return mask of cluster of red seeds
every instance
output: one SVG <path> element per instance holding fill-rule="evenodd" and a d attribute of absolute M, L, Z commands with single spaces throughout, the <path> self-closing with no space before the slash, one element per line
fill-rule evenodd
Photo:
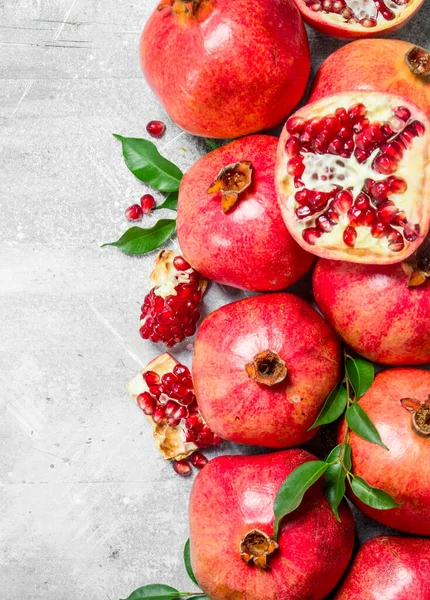
<path fill-rule="evenodd" d="M 343 234 L 345 245 L 354 247 L 357 236 L 356 226 L 370 227 L 372 236 L 376 238 L 387 237 L 391 251 L 402 251 L 405 239 L 410 242 L 417 238 L 420 231 L 419 226 L 409 223 L 404 212 L 399 210 L 388 197 L 393 194 L 403 194 L 408 187 L 405 181 L 392 175 L 396 171 L 405 151 L 411 147 L 413 139 L 424 134 L 425 129 L 421 121 L 411 120 L 411 112 L 405 107 L 397 107 L 389 123 L 372 123 L 366 118 L 367 108 L 361 103 L 352 107 L 347 111 L 343 108 L 338 108 L 333 115 L 306 120 L 300 117 L 291 117 L 287 123 L 287 130 L 291 135 L 286 144 L 286 150 L 290 158 L 287 167 L 288 173 L 294 177 L 295 188 L 301 188 L 294 196 L 298 205 L 295 212 L 298 219 L 307 219 L 321 213 L 315 220 L 315 226 L 306 228 L 302 234 L 305 241 L 311 245 L 326 232 L 330 232 L 339 223 L 341 215 L 347 214 L 349 223 Z M 371 167 L 377 173 L 390 176 L 381 181 L 366 180 L 360 193 L 355 200 L 351 191 L 335 185 L 329 193 L 306 189 L 301 179 L 305 170 L 304 153 L 337 155 L 341 158 L 349 158 L 354 155 L 358 163 L 363 163 L 377 150 Z M 334 178 L 334 173 L 329 171 L 319 178 L 323 181 L 329 181 Z M 403 234 L 392 226 L 403 228 Z M 340 159 L 337 166 L 345 166 Z"/>
<path fill-rule="evenodd" d="M 305 0 L 308 8 L 315 12 L 319 12 L 332 13 L 340 15 L 350 24 L 359 24 L 366 28 L 376 27 L 377 23 L 377 19 L 369 16 L 368 17 L 358 18 L 351 7 L 346 4 L 345 0 Z M 385 3 L 384 0 L 373 0 L 378 13 L 386 20 L 390 21 L 394 19 L 396 15 Z M 410 0 L 391 0 L 399 6 L 403 6 L 409 3 Z"/>
<path fill-rule="evenodd" d="M 201 276 L 197 271 L 193 270 L 187 262 L 180 255 L 174 258 L 173 265 L 178 272 L 187 272 L 188 283 L 178 283 L 175 287 L 176 295 L 170 295 L 166 297 L 157 294 L 157 288 L 153 288 L 145 298 L 141 310 L 141 320 L 143 324 L 140 329 L 140 335 L 145 339 L 151 339 L 154 343 L 163 342 L 168 347 L 172 347 L 186 338 L 195 334 L 197 322 L 201 319 L 198 307 L 202 299 L 203 292 L 200 288 Z"/>
<path fill-rule="evenodd" d="M 176 364 L 172 372 L 164 374 L 161 378 L 155 371 L 147 371 L 143 374 L 143 378 L 149 390 L 140 394 L 137 398 L 138 405 L 145 414 L 150 416 L 155 423 L 166 422 L 170 427 L 182 426 L 186 442 L 193 442 L 199 449 L 215 445 L 221 442 L 220 438 L 211 431 L 203 419 L 199 410 L 194 392 L 193 383 L 189 369 L 184 365 Z M 190 473 L 191 469 L 187 460 L 174 461 L 174 467 L 177 472 L 184 476 Z M 201 453 L 197 452 L 189 458 L 194 466 L 200 468 L 208 461 Z"/>

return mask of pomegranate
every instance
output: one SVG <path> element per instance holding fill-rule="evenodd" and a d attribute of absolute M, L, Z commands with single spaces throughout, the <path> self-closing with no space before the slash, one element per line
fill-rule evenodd
<path fill-rule="evenodd" d="M 126 385 L 127 389 L 131 397 L 147 417 L 152 426 L 155 443 L 158 450 L 166 460 L 173 460 L 175 471 L 183 476 L 191 475 L 191 467 L 187 459 L 189 458 L 194 466 L 201 468 L 205 463 L 205 458 L 198 449 L 216 445 L 222 440 L 211 431 L 200 413 L 193 387 L 193 383 L 189 369 L 176 361 L 169 353 L 164 353 L 153 360 Z"/>
<path fill-rule="evenodd" d="M 381 536 L 371 539 L 362 545 L 337 595 L 335 600 L 412 600 L 428 600 L 430 596 L 430 580 L 428 575 L 430 571 L 430 539 L 425 539 L 390 536 Z"/>
<path fill-rule="evenodd" d="M 290 232 L 302 247 L 319 256 L 352 262 L 382 264 L 399 262 L 412 254 L 423 241 L 429 229 L 430 207 L 430 169 L 429 165 L 430 123 L 425 114 L 408 100 L 397 96 L 372 92 L 348 92 L 327 97 L 306 106 L 289 118 L 281 136 L 278 149 L 277 176 L 278 199 L 285 222 Z"/>
<path fill-rule="evenodd" d="M 315 458 L 304 450 L 288 450 L 262 456 L 224 456 L 213 459 L 197 476 L 192 489 L 189 508 L 191 561 L 194 573 L 203 591 L 212 600 L 241 599 L 252 600 L 310 600 L 321 600 L 333 589 L 346 568 L 352 553 L 354 538 L 354 525 L 350 510 L 344 501 L 340 507 L 341 522 L 337 521 L 323 493 L 321 482 L 317 482 L 306 494 L 303 502 L 297 510 L 284 518 L 281 523 L 277 543 L 272 539 L 274 522 L 273 504 L 283 480 L 298 466 Z"/>
<path fill-rule="evenodd" d="M 195 334 L 200 315 L 198 308 L 207 286 L 207 281 L 189 265 L 185 259 L 171 250 L 161 250 L 156 259 L 154 270 L 150 276 L 152 288 L 145 298 L 141 308 L 140 325 L 140 334 L 143 339 L 151 339 L 154 343 L 162 342 L 169 348 L 180 342 L 186 338 Z"/>
<path fill-rule="evenodd" d="M 340 345 L 334 333 L 321 316 L 305 301 L 291 294 L 280 293 L 253 297 L 231 303 L 210 314 L 200 326 L 195 343 L 192 369 L 196 394 L 200 408 L 208 425 L 217 435 L 235 442 L 273 448 L 292 447 L 303 443 L 312 437 L 316 430 L 308 431 L 315 420 L 326 398 L 339 379 L 341 358 Z"/>
<path fill-rule="evenodd" d="M 277 138 L 263 135 L 256 135 L 239 139 L 204 156 L 187 172 L 182 180 L 179 194 L 177 231 L 181 250 L 191 265 L 206 277 L 221 283 L 248 290 L 267 291 L 283 289 L 298 280 L 312 265 L 314 257 L 301 249 L 288 233 L 277 205 L 274 176 L 276 158 Z"/>
<path fill-rule="evenodd" d="M 314 273 L 313 282 L 314 296 L 319 308 L 334 329 L 351 348 L 371 361 L 390 365 L 421 364 L 430 363 L 430 281 L 426 280 L 419 286 L 408 287 L 408 267 L 402 264 L 388 265 L 364 265 L 319 259 Z"/>
<path fill-rule="evenodd" d="M 369 485 L 383 490 L 391 495 L 402 506 L 388 510 L 376 510 L 364 504 L 354 496 L 350 497 L 363 513 L 390 527 L 418 535 L 430 535 L 430 372 L 425 370 L 406 368 L 389 369 L 377 374 L 374 383 L 359 402 L 379 432 L 389 451 L 368 442 L 351 432 L 350 443 L 352 448 L 353 474 L 366 480 Z M 339 431 L 339 439 L 343 436 L 344 422 Z"/>
<path fill-rule="evenodd" d="M 136 221 L 141 219 L 143 215 L 142 207 L 138 204 L 134 204 L 126 209 L 125 214 L 127 220 L 132 221 Z"/>
<path fill-rule="evenodd" d="M 310 98 L 311 102 L 332 94 L 353 90 L 370 91 L 397 94 L 411 100 L 425 113 L 430 114 L 430 55 L 426 50 L 407 41 L 390 39 L 370 39 L 368 40 L 358 40 L 342 47 L 330 55 L 321 66 L 314 80 Z"/>
<path fill-rule="evenodd" d="M 424 0 L 294 0 L 303 17 L 311 26 L 325 34 L 334 36 L 342 39 L 367 37 L 392 33 L 402 27 L 413 17 L 423 4 Z"/>
<path fill-rule="evenodd" d="M 310 56 L 306 32 L 299 13 L 292 0 L 260 0 L 250 5 L 248 0 L 162 0 L 146 24 L 142 35 L 140 49 L 142 69 L 147 80 L 173 120 L 191 134 L 215 138 L 234 138 L 272 127 L 280 123 L 297 104 L 304 93 L 310 70 Z"/>

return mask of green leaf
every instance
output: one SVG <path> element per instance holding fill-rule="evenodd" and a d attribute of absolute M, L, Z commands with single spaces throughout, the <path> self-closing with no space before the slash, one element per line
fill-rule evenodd
<path fill-rule="evenodd" d="M 397 503 L 391 495 L 381 489 L 372 487 L 363 479 L 357 476 L 353 476 L 351 487 L 355 495 L 365 504 L 375 509 L 386 510 L 401 506 L 401 504 Z"/>
<path fill-rule="evenodd" d="M 374 368 L 372 363 L 360 358 L 356 359 L 348 358 L 346 362 L 346 371 L 355 393 L 357 399 L 361 398 L 370 387 L 374 380 Z"/>
<path fill-rule="evenodd" d="M 364 410 L 357 401 L 352 403 L 347 410 L 345 415 L 346 421 L 351 430 L 365 440 L 378 445 L 387 450 L 389 450 L 382 441 L 380 436 L 376 428 Z"/>
<path fill-rule="evenodd" d="M 205 141 L 212 151 L 218 149 L 222 145 L 208 138 L 205 138 Z"/>
<path fill-rule="evenodd" d="M 185 544 L 184 551 L 184 561 L 187 573 L 191 580 L 197 585 L 198 585 L 198 583 L 194 574 L 191 563 L 190 554 L 190 541 L 189 538 Z"/>
<path fill-rule="evenodd" d="M 148 140 L 136 138 L 126 138 L 117 134 L 112 135 L 122 142 L 123 157 L 129 170 L 140 180 L 163 192 L 173 192 L 179 190 L 179 185 L 183 175 L 180 169 L 175 165 L 160 155 L 156 146 Z"/>
<path fill-rule="evenodd" d="M 166 198 L 162 204 L 155 206 L 153 210 L 165 209 L 176 210 L 177 210 L 178 206 L 178 192 L 171 192 Z"/>
<path fill-rule="evenodd" d="M 325 495 L 332 508 L 337 520 L 340 521 L 338 510 L 339 505 L 346 491 L 346 486 L 345 482 L 346 474 L 346 470 L 351 470 L 351 449 L 350 445 L 345 443 L 337 446 L 333 449 L 327 458 L 326 463 L 334 462 L 334 464 L 329 465 L 324 475 L 324 485 Z M 343 461 L 343 466 L 341 461 Z"/>
<path fill-rule="evenodd" d="M 132 593 L 126 600 L 156 599 L 159 600 L 172 600 L 180 597 L 189 595 L 190 594 L 179 593 L 176 589 L 166 585 L 160 584 L 151 584 L 139 588 Z"/>
<path fill-rule="evenodd" d="M 342 385 L 337 385 L 331 392 L 327 398 L 325 403 L 315 422 L 310 429 L 311 430 L 319 426 L 331 423 L 337 420 L 343 413 L 346 407 L 348 398 L 346 390 Z"/>
<path fill-rule="evenodd" d="M 310 461 L 299 466 L 285 479 L 275 499 L 274 504 L 275 521 L 274 528 L 274 539 L 277 539 L 279 524 L 282 518 L 296 509 L 302 501 L 305 493 L 324 473 L 328 467 L 328 463 L 321 461 Z"/>
<path fill-rule="evenodd" d="M 126 254 L 133 255 L 140 255 L 148 253 L 164 244 L 170 238 L 174 232 L 176 227 L 176 219 L 160 219 L 153 227 L 148 228 L 133 227 L 126 231 L 118 241 L 110 243 L 105 243 L 100 247 L 111 246 L 116 247 Z"/>

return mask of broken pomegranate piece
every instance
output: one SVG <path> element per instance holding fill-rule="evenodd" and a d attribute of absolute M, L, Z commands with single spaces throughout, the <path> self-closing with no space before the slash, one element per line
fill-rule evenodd
<path fill-rule="evenodd" d="M 400 262 L 413 253 L 424 240 L 429 228 L 430 210 L 430 175 L 429 160 L 430 124 L 427 116 L 407 100 L 398 96 L 369 92 L 351 92 L 327 97 L 304 107 L 288 120 L 280 139 L 276 177 L 278 197 L 284 220 L 291 234 L 302 247 L 312 253 L 322 257 L 354 262 L 379 264 Z"/>
<path fill-rule="evenodd" d="M 183 257 L 171 250 L 161 250 L 156 259 L 154 270 L 150 276 L 152 287 L 145 299 L 141 308 L 140 327 L 140 334 L 143 339 L 151 339 L 154 343 L 162 342 L 169 348 L 195 334 L 197 323 L 200 318 L 199 305 L 207 286 L 207 280 L 191 267 Z"/>
<path fill-rule="evenodd" d="M 192 465 L 201 469 L 207 461 L 199 449 L 219 444 L 222 439 L 211 431 L 200 413 L 194 391 L 193 382 L 189 369 L 177 361 L 169 353 L 164 353 L 153 360 L 126 385 L 127 389 L 131 397 L 142 410 L 153 427 L 153 433 L 156 446 L 163 457 L 167 460 L 175 460 L 174 470 L 183 476 L 190 475 L 191 466 L 187 464 L 189 457 Z"/>

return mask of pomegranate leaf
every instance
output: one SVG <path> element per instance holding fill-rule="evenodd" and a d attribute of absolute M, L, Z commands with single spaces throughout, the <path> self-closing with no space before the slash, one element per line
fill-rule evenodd
<path fill-rule="evenodd" d="M 159 600 L 172 600 L 177 598 L 181 596 L 188 596 L 189 594 L 180 593 L 176 589 L 166 585 L 160 584 L 151 584 L 139 588 L 132 593 L 126 600 L 156 599 Z"/>
<path fill-rule="evenodd" d="M 275 499 L 274 504 L 275 523 L 274 524 L 274 540 L 277 540 L 279 525 L 282 518 L 295 510 L 301 504 L 305 492 L 322 476 L 329 466 L 326 462 L 320 461 L 310 461 L 299 466 L 285 479 Z"/>
<path fill-rule="evenodd" d="M 346 486 L 345 482 L 346 474 L 351 468 L 351 446 L 348 444 L 340 444 L 333 449 L 327 458 L 326 463 L 334 462 L 334 464 L 329 465 L 324 475 L 324 487 L 325 495 L 332 508 L 336 519 L 340 522 L 338 510 L 339 505 L 346 491 Z"/>
<path fill-rule="evenodd" d="M 370 388 L 374 380 L 374 368 L 372 363 L 360 358 L 356 359 L 348 358 L 346 362 L 346 371 L 355 393 L 357 399 L 363 396 L 366 391 Z"/>
<path fill-rule="evenodd" d="M 190 541 L 189 538 L 185 544 L 184 551 L 184 561 L 187 573 L 191 580 L 197 585 L 198 585 L 198 583 L 194 574 L 191 563 L 190 552 Z"/>
<path fill-rule="evenodd" d="M 205 141 L 211 150 L 212 151 L 217 149 L 221 147 L 222 144 L 220 144 L 213 140 L 208 138 L 205 138 Z"/>
<path fill-rule="evenodd" d="M 138 179 L 163 192 L 173 192 L 178 190 L 183 174 L 181 170 L 171 162 L 161 156 L 156 146 L 148 140 L 136 138 L 126 138 L 117 134 L 113 134 L 115 138 L 121 141 L 124 160 L 128 168 Z"/>
<path fill-rule="evenodd" d="M 347 404 L 348 398 L 346 389 L 342 385 L 337 385 L 331 392 L 327 398 L 323 407 L 314 423 L 309 430 L 311 430 L 319 426 L 331 423 L 337 420 L 344 412 Z"/>
<path fill-rule="evenodd" d="M 353 476 L 351 483 L 351 487 L 353 492 L 357 498 L 370 507 L 381 510 L 388 510 L 402 505 L 397 503 L 391 495 L 381 489 L 370 486 L 365 480 L 357 476 Z"/>
<path fill-rule="evenodd" d="M 174 232 L 176 227 L 176 219 L 160 219 L 153 227 L 149 228 L 132 227 L 123 234 L 120 239 L 115 242 L 102 244 L 101 247 L 110 246 L 116 247 L 126 254 L 133 255 L 141 255 L 146 254 L 159 247 L 165 243 L 170 238 Z"/>
<path fill-rule="evenodd" d="M 178 192 L 171 192 L 165 199 L 163 203 L 154 207 L 153 210 L 164 209 L 177 210 L 178 204 Z"/>
<path fill-rule="evenodd" d="M 357 401 L 354 401 L 347 410 L 345 415 L 346 421 L 351 430 L 365 440 L 378 445 L 389 451 L 382 441 L 378 431 L 364 410 Z"/>

